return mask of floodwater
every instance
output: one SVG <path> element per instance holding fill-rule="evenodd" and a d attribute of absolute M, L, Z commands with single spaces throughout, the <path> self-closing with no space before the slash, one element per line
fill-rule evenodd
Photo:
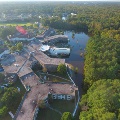
<path fill-rule="evenodd" d="M 81 33 L 74 33 L 74 36 L 72 32 L 67 31 L 63 33 L 65 34 L 63 35 L 67 35 L 69 39 L 69 43 L 68 43 L 72 48 L 69 58 L 64 59 L 66 60 L 66 63 L 70 63 L 71 64 L 75 67 L 78 67 L 78 74 L 76 74 L 75 78 L 74 76 L 74 81 L 77 86 L 78 86 L 80 93 L 81 95 L 82 93 L 81 94 L 82 89 L 81 88 L 83 80 L 84 64 L 84 60 L 83 55 L 81 58 L 81 53 L 84 53 L 85 51 L 86 45 L 89 38 L 89 36 L 84 33 L 80 32 Z"/>

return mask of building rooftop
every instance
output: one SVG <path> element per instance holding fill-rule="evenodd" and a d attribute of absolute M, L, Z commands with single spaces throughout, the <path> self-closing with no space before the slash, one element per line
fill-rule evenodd
<path fill-rule="evenodd" d="M 14 54 L 10 54 L 6 57 L 8 58 L 5 58 L 5 59 L 1 61 L 2 66 L 4 69 L 6 73 L 17 73 L 22 66 L 25 62 L 27 60 L 28 54 L 24 52 L 25 53 L 21 53 L 20 55 L 16 53 Z"/>
<path fill-rule="evenodd" d="M 11 39 L 12 38 L 30 38 L 28 39 L 35 37 L 35 35 L 33 33 L 23 34 L 16 31 L 16 33 L 15 34 L 11 36 L 10 34 L 9 38 Z"/>
<path fill-rule="evenodd" d="M 55 36 L 48 37 L 44 39 L 44 42 L 50 42 L 48 41 L 59 39 L 59 40 L 62 39 L 66 39 L 67 41 L 68 37 L 65 35 L 53 35 Z"/>
<path fill-rule="evenodd" d="M 33 55 L 36 59 L 37 60 L 41 63 L 44 64 L 52 64 L 56 65 L 63 64 L 65 63 L 65 59 L 55 58 L 51 58 L 39 50 L 40 46 L 41 45 L 37 45 L 33 44 L 31 46 L 27 46 L 27 49 L 26 50 L 30 53 L 31 52 L 32 53 L 34 51 Z"/>
<path fill-rule="evenodd" d="M 22 66 L 18 73 L 18 76 L 21 77 L 32 72 L 33 72 L 31 68 L 30 68 L 32 61 L 27 60 L 24 64 L 23 67 Z"/>
<path fill-rule="evenodd" d="M 42 84 L 37 80 L 39 79 L 36 75 L 32 74 L 28 74 L 30 75 L 28 76 L 22 80 L 25 85 L 29 85 L 31 87 L 31 91 L 27 94 L 27 96 L 17 117 L 16 120 L 32 120 L 34 115 L 35 109 L 37 105 L 37 103 L 39 100 L 43 100 L 47 97 L 49 92 L 56 94 L 62 94 L 71 95 L 75 96 L 75 90 L 79 89 L 77 88 L 72 84 L 68 84 L 54 83 L 50 82 L 48 86 L 48 83 Z M 71 91 L 72 88 L 72 93 Z M 51 90 L 52 88 L 52 92 Z"/>

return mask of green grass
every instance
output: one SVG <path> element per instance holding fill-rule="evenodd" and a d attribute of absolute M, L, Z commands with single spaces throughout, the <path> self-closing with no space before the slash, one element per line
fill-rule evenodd
<path fill-rule="evenodd" d="M 5 116 L 6 117 L 1 118 L 0 120 L 12 120 L 11 116 L 10 116 L 8 112 Z"/>
<path fill-rule="evenodd" d="M 46 108 L 45 109 L 41 109 L 39 112 L 36 120 L 60 120 L 61 116 L 60 114 L 56 112 L 51 110 L 52 109 Z"/>
<path fill-rule="evenodd" d="M 64 112 L 71 112 L 72 113 L 75 107 L 75 102 L 73 100 L 69 101 L 65 100 L 53 100 L 53 104 L 52 102 L 51 105 L 54 109 L 55 108 L 63 113 Z"/>
<path fill-rule="evenodd" d="M 64 79 L 69 79 L 68 74 L 67 76 L 67 71 L 66 74 L 63 75 L 58 73 L 59 72 L 52 72 L 54 73 L 49 73 L 60 77 L 66 78 Z"/>
<path fill-rule="evenodd" d="M 57 110 L 58 110 L 62 113 L 67 112 L 71 112 L 72 113 L 75 107 L 75 105 L 74 101 L 60 100 L 53 100 L 51 104 L 50 102 L 51 107 L 52 107 Z M 36 120 L 60 120 L 61 119 L 61 115 L 55 111 L 52 110 L 48 108 L 44 108 L 46 109 L 40 109 L 40 111 L 39 112 Z"/>
<path fill-rule="evenodd" d="M 71 81 L 67 80 L 56 77 L 49 75 L 48 74 L 49 80 L 49 81 L 56 82 L 69 82 Z"/>
<path fill-rule="evenodd" d="M 0 23 L 0 26 L 6 25 L 7 26 L 14 26 L 18 25 L 23 26 L 25 25 L 28 26 L 32 25 L 32 23 Z"/>
<path fill-rule="evenodd" d="M 23 96 L 24 95 L 26 91 L 24 87 L 18 78 L 15 83 L 12 83 L 14 84 L 10 86 L 17 88 L 18 86 L 20 89 L 21 96 Z"/>
<path fill-rule="evenodd" d="M 58 74 L 50 73 L 53 74 L 51 75 L 49 75 L 45 73 L 41 73 L 41 71 L 36 72 L 36 75 L 39 75 L 37 76 L 43 79 L 44 79 L 44 76 L 47 76 L 47 81 L 58 82 L 70 82 L 69 78 L 67 77 L 69 76 L 61 76 Z M 55 75 L 56 75 L 56 76 L 52 76 L 53 75 Z M 63 77 L 61 78 L 58 78 L 60 77 Z M 60 76 L 58 77 L 55 77 L 58 76 Z M 63 80 L 62 78 L 64 78 Z"/>

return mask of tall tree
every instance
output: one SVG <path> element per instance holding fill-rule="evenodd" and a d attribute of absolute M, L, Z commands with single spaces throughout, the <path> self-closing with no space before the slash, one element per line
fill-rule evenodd
<path fill-rule="evenodd" d="M 1 99 L 1 101 L 2 105 L 7 107 L 9 109 L 7 110 L 12 110 L 16 109 L 16 106 L 17 108 L 20 102 L 21 98 L 20 92 L 17 92 L 19 91 L 15 88 L 11 87 L 9 88 L 7 88 L 4 94 Z"/>
<path fill-rule="evenodd" d="M 104 79 L 100 80 L 96 81 L 98 82 L 94 82 L 92 86 L 88 89 L 87 94 L 83 95 L 83 96 L 80 103 L 81 108 L 82 112 L 80 114 L 80 120 L 111 120 L 117 120 L 120 106 L 120 100 L 119 102 L 120 96 L 120 81 L 116 79 L 114 80 L 107 79 L 109 80 L 107 80 Z"/>
<path fill-rule="evenodd" d="M 69 112 L 64 112 L 61 118 L 61 120 L 72 120 L 72 114 Z"/>

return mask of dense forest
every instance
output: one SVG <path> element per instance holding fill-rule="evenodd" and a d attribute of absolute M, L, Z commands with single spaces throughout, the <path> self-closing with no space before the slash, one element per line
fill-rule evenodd
<path fill-rule="evenodd" d="M 88 42 L 86 49 L 85 64 L 84 68 L 85 72 L 85 83 L 89 83 L 87 84 L 92 85 L 96 80 L 103 79 L 115 79 L 120 78 L 120 72 L 119 74 L 120 64 L 120 41 L 118 41 L 114 39 L 110 38 L 106 38 L 102 37 L 101 38 L 98 36 L 93 36 Z"/>
<path fill-rule="evenodd" d="M 30 22 L 37 21 L 42 22 L 43 25 L 55 28 L 55 29 L 66 30 L 82 31 L 90 35 L 91 37 L 87 44 L 85 52 L 84 78 L 84 84 L 83 88 L 85 93 L 82 97 L 80 103 L 80 110 L 81 110 L 79 118 L 81 120 L 115 120 L 120 119 L 120 3 L 98 2 L 60 2 L 54 3 L 52 2 L 48 4 L 47 2 L 39 3 L 37 2 L 33 4 L 32 2 L 30 3 L 25 2 L 24 4 L 20 2 L 19 4 L 13 3 L 8 4 L 4 3 L 0 4 L 0 8 L 1 14 L 11 14 L 15 15 L 24 14 L 30 14 L 32 15 L 31 19 L 26 20 Z M 5 37 L 3 33 L 7 33 L 2 28 L 1 37 L 3 38 Z M 62 20 L 63 15 L 68 18 L 66 20 Z M 11 35 L 14 30 L 14 27 L 11 31 Z M 41 16 L 40 20 L 37 16 Z M 76 15 L 71 15 L 72 12 Z"/>
<path fill-rule="evenodd" d="M 80 114 L 80 120 L 119 120 L 120 118 L 120 80 L 114 79 L 115 80 L 107 79 L 102 79 L 98 81 L 93 83 L 93 84 L 89 89 L 87 92 L 87 94 L 83 95 L 80 104 L 82 112 Z"/>

